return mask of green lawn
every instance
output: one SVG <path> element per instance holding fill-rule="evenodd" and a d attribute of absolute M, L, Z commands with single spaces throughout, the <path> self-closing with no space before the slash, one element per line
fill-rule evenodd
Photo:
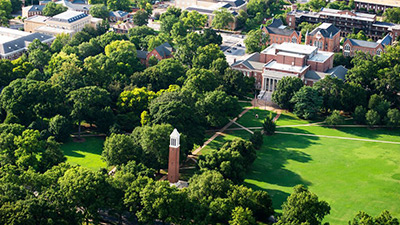
<path fill-rule="evenodd" d="M 361 210 L 375 216 L 385 209 L 389 210 L 394 216 L 400 217 L 400 210 L 398 203 L 400 196 L 400 144 L 375 143 L 363 141 L 304 136 L 297 136 L 285 134 L 277 134 L 273 136 L 264 136 L 264 146 L 257 152 L 257 158 L 245 180 L 245 184 L 253 188 L 266 190 L 271 195 L 275 209 L 280 212 L 282 204 L 292 192 L 294 185 L 303 184 L 307 186 L 322 199 L 328 202 L 331 206 L 331 214 L 324 219 L 332 224 L 345 224 Z M 279 127 L 277 131 L 282 131 L 309 134 L 400 142 L 400 129 L 393 130 L 360 128 L 335 128 L 314 126 Z M 248 127 L 260 127 L 264 118 L 269 115 L 268 111 L 256 108 L 251 110 L 238 120 L 238 123 Z M 249 138 L 250 134 L 244 130 L 230 132 L 225 136 L 220 136 L 203 149 L 202 154 L 206 154 L 213 149 L 218 149 L 227 141 L 236 137 Z M 277 123 L 279 126 L 308 124 L 310 121 L 302 120 L 289 113 L 283 113 Z M 259 119 L 255 118 L 255 114 L 259 114 Z"/>
<path fill-rule="evenodd" d="M 325 219 L 332 224 L 346 224 L 360 209 L 375 216 L 385 209 L 389 210 L 395 216 L 400 217 L 400 209 L 397 204 L 400 197 L 400 145 L 346 140 L 277 134 L 273 136 L 264 138 L 264 147 L 257 152 L 257 158 L 252 167 L 252 171 L 247 176 L 245 182 L 248 186 L 258 189 L 263 189 L 269 192 L 272 197 L 275 208 L 279 210 L 282 204 L 292 191 L 292 187 L 298 184 L 305 184 L 322 199 L 327 201 L 332 207 L 331 214 Z M 389 135 L 383 135 L 384 139 L 397 141 L 399 137 L 391 139 Z M 380 131 L 367 131 L 373 135 L 381 136 Z"/>
<path fill-rule="evenodd" d="M 226 135 L 220 135 L 210 143 L 204 148 L 201 150 L 200 154 L 205 154 L 209 153 L 212 149 L 219 149 L 225 143 L 234 139 L 235 138 L 239 137 L 245 139 L 249 139 L 251 135 L 250 133 L 246 131 L 241 130 L 239 131 L 233 131 L 235 132 L 229 131 L 225 132 Z"/>
<path fill-rule="evenodd" d="M 100 168 L 106 168 L 106 163 L 101 159 L 101 155 L 103 148 L 104 139 L 95 137 L 85 137 L 86 141 L 81 143 L 77 142 L 74 142 L 71 140 L 62 145 L 61 148 L 63 150 L 64 154 L 67 158 L 67 162 L 73 165 L 80 165 L 93 170 L 97 170 Z"/>

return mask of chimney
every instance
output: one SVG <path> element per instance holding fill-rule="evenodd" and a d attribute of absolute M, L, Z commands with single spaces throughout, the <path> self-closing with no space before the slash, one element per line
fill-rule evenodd
<path fill-rule="evenodd" d="M 236 63 L 236 58 L 234 58 L 234 63 Z"/>
<path fill-rule="evenodd" d="M 297 9 L 297 5 L 296 4 L 292 4 L 291 6 L 291 10 L 294 11 L 298 10 Z"/>

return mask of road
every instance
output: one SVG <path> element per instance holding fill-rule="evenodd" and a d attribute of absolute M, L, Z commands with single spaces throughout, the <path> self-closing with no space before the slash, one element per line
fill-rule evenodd
<path fill-rule="evenodd" d="M 245 37 L 244 35 L 234 34 L 220 33 L 223 39 L 223 42 L 221 46 L 221 50 L 223 51 L 226 57 L 227 61 L 230 65 L 234 63 L 235 59 L 237 60 L 242 59 L 242 58 L 248 56 L 245 52 L 245 48 L 244 41 Z M 228 52 L 229 49 L 232 52 Z M 235 48 L 237 49 L 232 49 Z"/>

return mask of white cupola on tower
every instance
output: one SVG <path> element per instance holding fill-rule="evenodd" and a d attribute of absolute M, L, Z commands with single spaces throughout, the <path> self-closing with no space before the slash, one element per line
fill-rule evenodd
<path fill-rule="evenodd" d="M 178 129 L 174 129 L 172 133 L 170 135 L 170 147 L 172 147 L 176 148 L 180 146 L 180 135 L 178 131 L 176 130 Z"/>

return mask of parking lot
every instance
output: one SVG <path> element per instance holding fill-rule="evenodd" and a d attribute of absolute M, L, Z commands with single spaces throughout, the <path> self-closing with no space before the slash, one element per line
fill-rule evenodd
<path fill-rule="evenodd" d="M 236 60 L 243 59 L 241 58 L 248 56 L 245 52 L 245 48 L 244 41 L 245 36 L 243 35 L 235 34 L 231 34 L 221 33 L 222 39 L 223 37 L 223 42 L 221 46 L 221 49 L 224 53 L 227 59 L 227 61 L 230 65 L 234 62 L 235 58 Z"/>

